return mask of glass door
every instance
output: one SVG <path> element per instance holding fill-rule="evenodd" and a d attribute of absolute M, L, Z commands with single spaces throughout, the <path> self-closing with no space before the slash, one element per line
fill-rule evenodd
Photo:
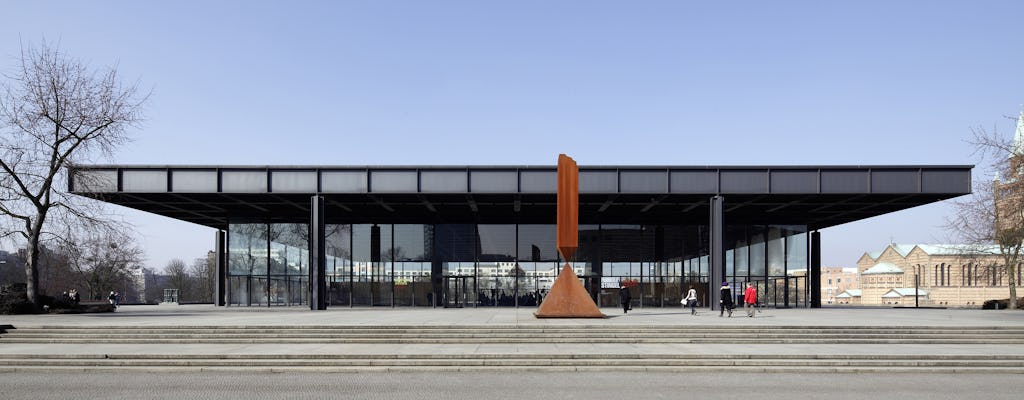
<path fill-rule="evenodd" d="M 443 282 L 444 282 L 443 293 L 444 294 L 443 305 L 446 308 L 462 308 L 467 306 L 470 302 L 469 293 L 472 288 L 472 277 L 466 276 L 445 276 Z"/>

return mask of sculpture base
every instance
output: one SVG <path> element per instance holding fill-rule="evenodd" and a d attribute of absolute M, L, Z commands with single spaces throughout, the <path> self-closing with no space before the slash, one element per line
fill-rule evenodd
<path fill-rule="evenodd" d="M 607 316 L 601 312 L 572 269 L 567 262 L 560 272 L 551 289 L 534 315 L 537 318 L 603 318 Z"/>

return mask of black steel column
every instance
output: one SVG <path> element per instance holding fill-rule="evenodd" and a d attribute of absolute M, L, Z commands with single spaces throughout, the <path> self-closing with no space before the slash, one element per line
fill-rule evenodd
<path fill-rule="evenodd" d="M 430 252 L 431 256 L 431 290 L 428 294 L 428 302 L 432 308 L 442 304 L 444 289 L 442 253 L 442 243 L 449 244 L 449 238 L 445 237 L 446 233 L 444 229 L 439 225 L 433 225 L 430 243 L 431 248 Z"/>
<path fill-rule="evenodd" d="M 725 273 L 724 264 L 725 252 L 723 248 L 724 238 L 724 214 L 723 209 L 724 197 L 720 196 L 713 196 L 710 201 L 709 242 L 710 274 L 710 280 L 708 287 L 709 292 L 707 297 L 711 303 L 710 306 L 713 311 L 719 309 L 720 293 L 719 288 L 719 284 L 724 281 Z"/>
<path fill-rule="evenodd" d="M 659 287 L 664 288 L 664 272 L 662 267 L 665 260 L 664 253 L 664 243 L 665 239 L 664 228 L 661 224 L 655 227 L 654 234 L 654 257 L 653 261 L 656 268 L 653 268 L 653 273 L 651 274 L 652 282 L 655 282 L 653 286 L 661 283 Z M 665 307 L 665 292 L 662 288 L 658 294 L 658 307 Z"/>
<path fill-rule="evenodd" d="M 381 299 L 380 289 L 382 277 L 377 274 L 383 275 L 382 271 L 381 236 L 380 226 L 375 224 L 371 226 L 370 235 L 370 263 L 369 280 L 370 306 L 375 306 Z"/>
<path fill-rule="evenodd" d="M 325 202 L 323 196 L 312 196 L 311 201 L 310 232 L 310 292 L 310 310 L 326 310 L 326 252 L 324 215 L 325 211 Z"/>
<path fill-rule="evenodd" d="M 810 308 L 821 308 L 821 265 L 820 232 L 815 231 L 810 234 L 810 252 L 808 286 L 810 293 Z"/>
<path fill-rule="evenodd" d="M 215 233 L 215 260 L 216 276 L 214 282 L 214 289 L 213 294 L 215 306 L 225 306 L 225 288 L 227 268 L 225 247 L 226 239 L 226 232 L 218 229 Z"/>

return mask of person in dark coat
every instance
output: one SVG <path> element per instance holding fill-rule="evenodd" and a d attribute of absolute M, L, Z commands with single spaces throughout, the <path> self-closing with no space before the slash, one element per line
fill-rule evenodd
<path fill-rule="evenodd" d="M 631 294 L 629 290 L 624 283 L 620 285 L 619 293 L 620 303 L 623 308 L 624 314 L 627 313 L 630 308 L 631 302 Z"/>
<path fill-rule="evenodd" d="M 722 283 L 720 290 L 720 303 L 721 307 L 720 316 L 721 318 L 726 311 L 729 317 L 731 317 L 734 308 L 733 301 L 731 293 L 731 289 L 727 281 Z"/>

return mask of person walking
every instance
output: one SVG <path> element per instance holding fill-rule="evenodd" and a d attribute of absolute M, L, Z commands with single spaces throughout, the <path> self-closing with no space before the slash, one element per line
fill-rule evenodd
<path fill-rule="evenodd" d="M 697 296 L 696 291 L 692 285 L 690 285 L 687 293 L 685 297 L 686 302 L 689 307 L 691 311 L 691 315 L 695 315 L 696 311 L 695 309 L 697 302 Z"/>
<path fill-rule="evenodd" d="M 625 283 L 621 283 L 619 291 L 620 303 L 622 305 L 624 314 L 627 313 L 630 308 L 631 302 L 631 294 L 628 288 Z"/>
<path fill-rule="evenodd" d="M 754 317 L 755 312 L 756 312 L 755 308 L 757 301 L 757 292 L 753 284 L 748 282 L 747 287 L 744 293 L 744 297 L 745 309 L 748 317 Z"/>
<path fill-rule="evenodd" d="M 720 303 L 721 307 L 720 316 L 721 318 L 726 311 L 729 317 L 731 317 L 734 308 L 733 301 L 731 293 L 731 289 L 727 281 L 722 283 L 720 290 Z"/>

